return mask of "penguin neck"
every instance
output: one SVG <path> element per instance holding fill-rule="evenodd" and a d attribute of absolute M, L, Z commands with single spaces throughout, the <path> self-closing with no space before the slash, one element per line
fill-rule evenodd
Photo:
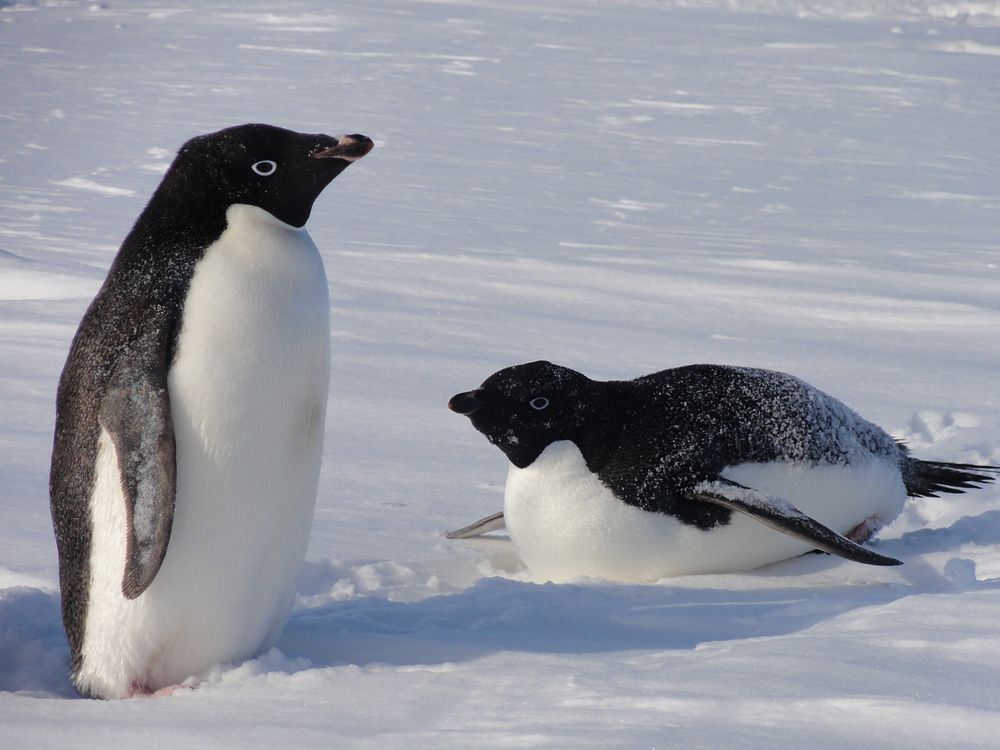
<path fill-rule="evenodd" d="M 583 419 L 566 437 L 577 446 L 590 471 L 596 473 L 602 469 L 617 450 L 626 419 L 630 401 L 625 383 L 611 381 L 594 383 L 593 399 L 588 401 Z"/>
<path fill-rule="evenodd" d="M 168 172 L 139 217 L 123 244 L 123 248 L 136 249 L 145 256 L 160 248 L 174 258 L 180 252 L 191 255 L 190 260 L 197 261 L 205 249 L 218 239 L 227 227 L 227 206 L 220 196 L 190 189 L 178 176 Z"/>

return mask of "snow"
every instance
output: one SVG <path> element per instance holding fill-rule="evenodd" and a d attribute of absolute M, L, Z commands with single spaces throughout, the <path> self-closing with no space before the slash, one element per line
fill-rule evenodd
<path fill-rule="evenodd" d="M 534 747 L 833 748 L 992 747 L 1000 729 L 1000 488 L 911 502 L 875 546 L 906 564 L 886 570 L 813 554 L 748 573 L 683 577 L 642 586 L 582 580 L 560 585 L 530 583 L 507 540 L 446 541 L 442 533 L 500 508 L 506 460 L 444 404 L 507 364 L 547 358 L 602 379 L 622 379 L 692 362 L 716 362 L 788 371 L 843 401 L 929 459 L 1000 463 L 1000 172 L 995 163 L 1000 115 L 1000 8 L 996 2 L 743 0 L 542 0 L 536 2 L 380 0 L 165 3 L 0 1 L 0 133 L 0 691 L 0 723 L 5 747 L 105 746 L 133 740 L 181 747 Z M 118 247 L 176 149 L 193 135 L 254 120 L 310 132 L 360 132 L 374 137 L 377 149 L 338 178 L 318 201 L 308 227 L 327 263 L 333 318 L 331 401 L 316 517 L 295 611 L 276 649 L 249 663 L 217 667 L 197 687 L 165 698 L 110 702 L 72 700 L 56 596 L 56 562 L 46 491 L 56 381 L 77 323 Z"/>

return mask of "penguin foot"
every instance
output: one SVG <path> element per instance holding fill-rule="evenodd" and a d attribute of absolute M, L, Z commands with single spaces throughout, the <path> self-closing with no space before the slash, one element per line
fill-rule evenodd
<path fill-rule="evenodd" d="M 847 532 L 844 536 L 848 539 L 859 544 L 867 541 L 873 537 L 883 524 L 882 519 L 873 514 Z"/>
<path fill-rule="evenodd" d="M 153 690 L 144 686 L 140 681 L 136 680 L 131 683 L 129 691 L 125 697 L 128 698 L 142 697 L 147 698 L 157 698 L 169 696 L 179 689 L 186 688 L 187 686 L 179 684 L 168 686 Z"/>
<path fill-rule="evenodd" d="M 150 697 L 157 698 L 169 696 L 178 690 L 185 689 L 187 686 L 179 684 L 161 688 L 151 693 Z"/>

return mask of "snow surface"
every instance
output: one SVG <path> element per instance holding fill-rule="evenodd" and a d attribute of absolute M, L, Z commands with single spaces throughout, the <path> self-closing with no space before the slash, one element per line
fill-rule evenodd
<path fill-rule="evenodd" d="M 875 547 L 907 563 L 889 571 L 813 554 L 746 574 L 687 577 L 639 587 L 591 580 L 541 586 L 527 581 L 508 541 L 448 542 L 441 534 L 501 507 L 505 460 L 444 403 L 503 366 L 544 357 L 607 380 L 694 362 L 719 362 L 791 371 L 910 443 L 919 458 L 1000 463 L 1000 166 L 1000 4 L 995 2 L 743 0 L 542 0 L 178 2 L 0 2 L 0 456 L 0 736 L 4 747 L 104 747 L 137 740 L 148 746 L 235 748 L 261 747 L 936 748 L 996 747 L 1000 722 L 1000 489 L 912 502 Z M 317 512 L 295 611 L 277 649 L 245 664 L 218 667 L 197 688 L 160 699 L 107 702 L 72 700 L 56 593 L 56 563 L 46 492 L 55 384 L 72 335 L 110 260 L 178 146 L 191 136 L 250 120 L 308 131 L 361 132 L 376 138 L 377 150 L 342 175 L 318 202 L 309 225 L 328 267 L 333 311 L 332 394 Z"/>

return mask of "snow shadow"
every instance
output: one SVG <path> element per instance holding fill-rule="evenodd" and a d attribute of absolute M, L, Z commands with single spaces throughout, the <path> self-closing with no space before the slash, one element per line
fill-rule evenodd
<path fill-rule="evenodd" d="M 898 541 L 901 545 L 900 552 L 904 554 L 907 547 L 917 548 L 922 552 L 935 552 L 955 550 L 965 544 L 974 544 L 980 546 L 993 546 L 1000 545 L 1000 510 L 990 510 L 975 516 L 963 516 L 947 527 L 930 529 L 920 529 L 903 534 Z"/>
<path fill-rule="evenodd" d="M 535 584 L 504 578 L 485 578 L 456 593 L 403 602 L 387 599 L 385 590 L 373 595 L 350 594 L 344 599 L 295 610 L 277 645 L 285 658 L 276 669 L 295 672 L 318 667 L 346 665 L 424 665 L 468 661 L 502 651 L 560 654 L 587 654 L 642 650 L 691 650 L 701 643 L 783 635 L 797 632 L 856 609 L 884 604 L 915 594 L 953 593 L 961 589 L 1000 589 L 1000 580 L 976 581 L 974 562 L 958 557 L 948 561 L 943 571 L 925 561 L 921 553 L 955 551 L 968 542 L 983 546 L 1000 546 L 1000 509 L 961 518 L 947 528 L 917 530 L 883 543 L 885 550 L 908 561 L 899 571 L 904 579 L 897 583 L 835 586 L 795 585 L 795 579 L 841 563 L 827 556 L 805 556 L 734 580 L 735 589 L 725 588 L 725 576 L 705 577 L 706 586 L 630 585 L 594 581 L 575 584 Z M 22 586 L 0 590 L 0 691 L 35 697 L 78 698 L 68 679 L 68 645 L 62 628 L 58 593 Z M 422 588 L 420 577 L 406 566 L 388 561 L 358 568 L 412 596 Z M 313 596 L 336 585 L 347 568 L 320 564 L 307 582 Z"/>
<path fill-rule="evenodd" d="M 391 601 L 377 596 L 361 596 L 294 611 L 276 647 L 289 659 L 281 661 L 280 671 L 291 672 L 326 666 L 383 664 L 397 666 L 468 661 L 501 651 L 564 654 L 607 653 L 634 650 L 691 649 L 703 642 L 781 635 L 801 630 L 852 609 L 884 603 L 915 593 L 925 593 L 923 587 L 902 585 L 773 588 L 736 590 L 604 583 L 564 584 L 533 584 L 502 578 L 487 578 L 460 592 L 408 602 Z M 17 586 L 0 591 L 0 690 L 44 698 L 79 698 L 68 679 L 68 645 L 62 628 L 58 593 Z"/>
<path fill-rule="evenodd" d="M 62 626 L 58 593 L 27 587 L 14 587 L 0 591 L 0 692 L 8 691 L 41 697 L 79 697 L 68 679 L 69 648 Z"/>
<path fill-rule="evenodd" d="M 918 585 L 888 584 L 865 586 L 772 588 L 740 590 L 683 588 L 658 585 L 582 584 L 535 584 L 490 577 L 458 593 L 406 603 L 372 597 L 355 598 L 295 612 L 277 646 L 288 657 L 305 657 L 315 666 L 386 664 L 395 666 L 467 661 L 500 651 L 576 654 L 645 650 L 694 649 L 699 643 L 783 635 L 801 630 L 851 610 L 885 603 L 916 593 L 933 593 Z"/>

